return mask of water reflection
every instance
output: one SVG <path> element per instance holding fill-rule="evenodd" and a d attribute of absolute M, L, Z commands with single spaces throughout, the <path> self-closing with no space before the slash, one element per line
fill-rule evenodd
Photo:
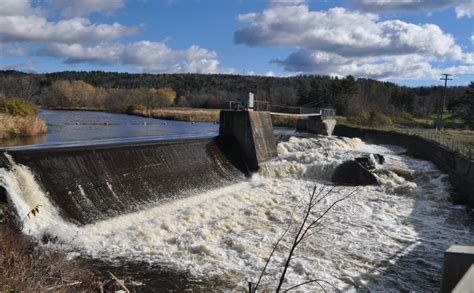
<path fill-rule="evenodd" d="M 46 135 L 40 135 L 36 136 L 21 137 L 5 140 L 0 140 L 0 146 L 7 147 L 23 145 L 39 144 L 43 144 L 46 138 Z"/>

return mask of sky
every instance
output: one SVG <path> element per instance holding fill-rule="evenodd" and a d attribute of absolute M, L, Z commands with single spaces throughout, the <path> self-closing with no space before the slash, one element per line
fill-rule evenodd
<path fill-rule="evenodd" d="M 291 76 L 303 74 L 342 76 L 352 75 L 357 78 L 371 78 L 410 86 L 441 85 L 441 73 L 454 74 L 450 85 L 466 85 L 474 79 L 474 1 L 470 0 L 312 0 L 162 0 L 0 0 L 0 68 L 43 73 L 69 70 L 80 71 L 96 70 L 139 73 L 216 73 L 275 76 Z"/>

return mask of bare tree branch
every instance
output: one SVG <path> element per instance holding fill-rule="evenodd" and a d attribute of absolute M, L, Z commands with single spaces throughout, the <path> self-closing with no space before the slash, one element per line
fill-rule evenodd
<path fill-rule="evenodd" d="M 263 269 L 255 286 L 250 292 L 256 292 L 266 271 L 268 265 L 279 244 L 291 227 L 293 222 L 293 216 L 296 208 L 299 204 L 301 201 L 294 207 L 290 217 L 290 221 L 287 226 L 283 234 L 282 234 L 274 245 L 272 250 L 268 258 L 267 259 Z M 316 190 L 316 185 L 313 189 L 313 194 L 314 194 Z"/>
<path fill-rule="evenodd" d="M 297 247 L 306 237 L 311 229 L 320 226 L 321 220 L 334 206 L 352 196 L 359 189 L 355 189 L 347 194 L 347 195 L 335 201 L 327 208 L 313 221 L 307 226 L 306 225 L 313 208 L 319 203 L 323 200 L 330 195 L 335 188 L 334 185 L 323 197 L 319 197 L 322 193 L 321 189 L 317 196 L 316 193 L 316 187 L 314 188 L 309 200 L 307 208 L 305 210 L 302 222 L 298 229 L 296 234 L 284 265 L 283 271 L 280 277 L 278 286 L 275 292 L 280 292 L 282 286 L 290 263 L 293 256 Z M 309 233 L 312 235 L 313 233 Z"/>
<path fill-rule="evenodd" d="M 325 283 L 329 285 L 334 288 L 337 292 L 341 292 L 340 291 L 339 289 L 329 282 L 325 280 L 319 279 L 314 279 L 296 285 L 289 288 L 283 291 L 286 292 L 287 292 L 298 287 L 302 286 L 307 284 L 316 282 L 322 289 L 325 293 L 326 291 L 322 285 L 319 283 L 321 282 Z"/>

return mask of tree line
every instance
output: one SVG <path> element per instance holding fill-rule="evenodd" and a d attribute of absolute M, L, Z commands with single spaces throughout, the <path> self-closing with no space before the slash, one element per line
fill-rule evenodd
<path fill-rule="evenodd" d="M 436 110 L 443 91 L 442 86 L 420 87 L 411 88 L 391 83 L 349 76 L 342 78 L 314 75 L 303 75 L 288 77 L 245 76 L 225 74 L 137 74 L 95 71 L 85 72 L 70 71 L 41 74 L 26 73 L 15 71 L 0 71 L 0 91 L 9 97 L 18 97 L 35 103 L 44 107 L 82 107 L 101 108 L 116 112 L 126 112 L 132 107 L 142 107 L 146 108 L 170 106 L 209 108 L 225 108 L 229 101 L 237 99 L 242 92 L 250 91 L 254 93 L 257 100 L 269 102 L 274 105 L 320 107 L 331 107 L 336 109 L 338 114 L 348 116 L 377 111 L 388 114 L 396 114 L 401 112 L 420 117 L 432 115 Z M 469 111 L 469 100 L 466 96 L 467 87 L 449 87 L 447 91 L 447 104 L 449 109 L 464 117 Z"/>

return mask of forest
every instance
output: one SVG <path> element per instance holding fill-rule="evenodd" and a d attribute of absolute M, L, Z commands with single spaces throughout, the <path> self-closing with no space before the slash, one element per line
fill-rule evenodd
<path fill-rule="evenodd" d="M 87 72 L 75 72 L 71 71 L 41 74 L 34 74 L 8 70 L 0 72 L 0 92 L 6 97 L 23 99 L 45 108 L 86 108 L 103 109 L 107 111 L 127 113 L 137 108 L 148 111 L 161 107 L 226 108 L 229 101 L 235 100 L 243 92 L 252 91 L 257 101 L 267 101 L 276 106 L 323 107 L 335 108 L 338 115 L 360 119 L 369 119 L 375 115 L 379 118 L 378 123 L 401 116 L 405 119 L 432 119 L 442 100 L 443 88 L 440 81 L 440 86 L 410 88 L 393 83 L 361 78 L 357 79 L 351 76 L 342 78 L 313 75 L 302 75 L 290 77 L 272 77 L 217 74 L 138 74 L 95 71 Z M 458 86 L 447 88 L 446 99 L 446 106 L 452 121 L 462 122 L 456 126 L 474 127 L 473 102 L 474 84 L 467 87 Z"/>

